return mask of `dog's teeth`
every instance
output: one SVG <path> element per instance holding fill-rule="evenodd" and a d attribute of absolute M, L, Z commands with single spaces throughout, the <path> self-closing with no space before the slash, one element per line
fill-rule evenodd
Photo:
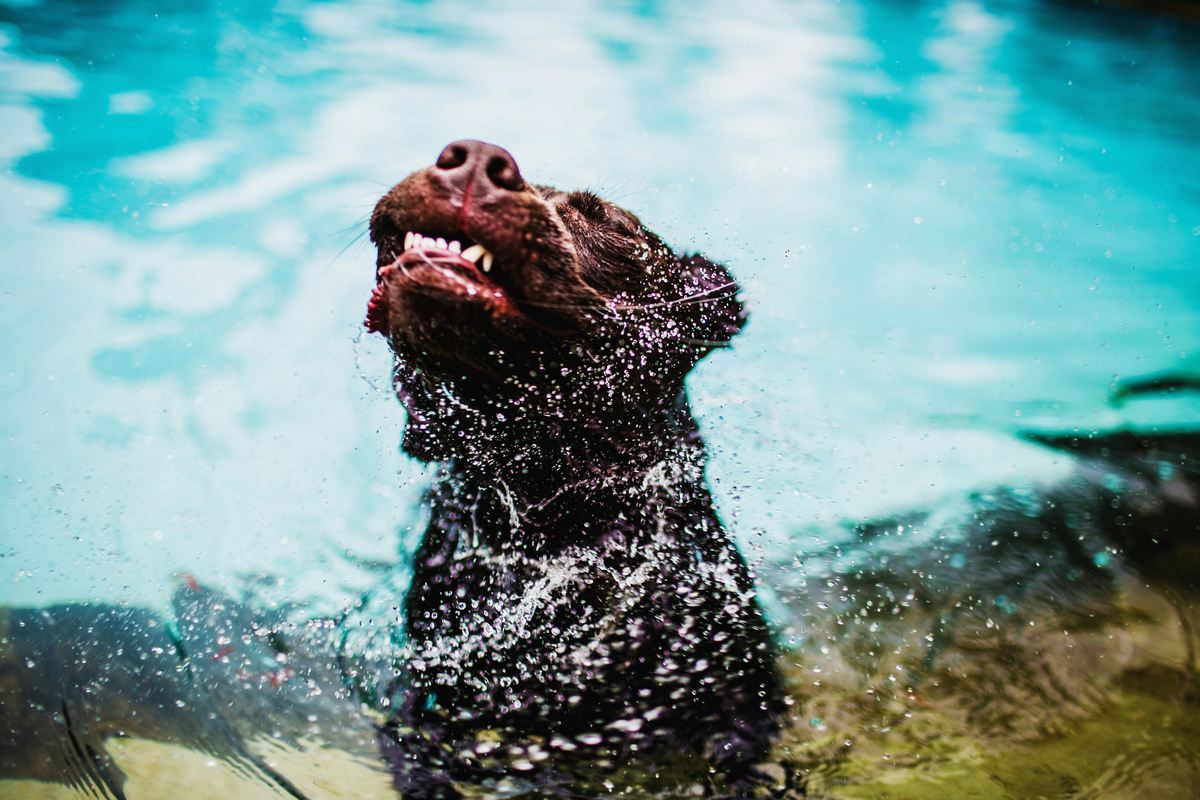
<path fill-rule="evenodd" d="M 462 248 L 460 242 L 456 241 L 449 242 L 448 247 L 449 251 L 456 253 L 460 253 Z"/>
<path fill-rule="evenodd" d="M 465 259 L 474 263 L 478 262 L 481 257 L 487 252 L 481 245 L 475 244 L 462 251 L 461 255 Z"/>
<path fill-rule="evenodd" d="M 447 249 L 447 241 L 443 238 L 436 238 L 436 245 L 438 248 L 443 250 Z"/>
<path fill-rule="evenodd" d="M 438 246 L 436 240 L 430 237 L 426 237 L 423 239 L 422 246 L 425 248 L 434 248 Z"/>
<path fill-rule="evenodd" d="M 492 253 L 485 251 L 482 257 L 482 269 L 485 273 L 490 271 L 494 257 Z"/>
<path fill-rule="evenodd" d="M 410 231 L 405 234 L 403 250 L 407 250 L 412 249 L 415 236 L 413 232 Z"/>

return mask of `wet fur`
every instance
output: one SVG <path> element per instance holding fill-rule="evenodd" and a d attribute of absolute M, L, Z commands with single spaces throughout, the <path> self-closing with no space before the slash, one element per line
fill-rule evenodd
<path fill-rule="evenodd" d="M 678 256 L 630 213 L 589 194 L 528 185 L 518 192 L 500 192 L 475 206 L 463 202 L 432 167 L 412 175 L 382 199 L 371 222 L 381 280 L 370 312 L 396 352 L 396 390 L 410 411 L 404 445 L 409 454 L 441 464 L 404 609 L 408 653 L 392 698 L 396 709 L 383 738 L 400 789 L 413 797 L 454 796 L 453 781 L 526 774 L 538 782 L 573 786 L 571 763 L 616 767 L 633 755 L 691 754 L 705 773 L 714 766 L 731 787 L 753 784 L 753 768 L 768 752 L 783 705 L 772 641 L 756 601 L 751 573 L 716 515 L 704 476 L 706 452 L 688 403 L 683 379 L 698 359 L 739 331 L 746 318 L 729 272 L 701 256 Z M 496 253 L 497 272 L 476 295 L 458 294 L 427 255 L 400 254 L 399 240 L 407 230 L 470 238 Z"/>

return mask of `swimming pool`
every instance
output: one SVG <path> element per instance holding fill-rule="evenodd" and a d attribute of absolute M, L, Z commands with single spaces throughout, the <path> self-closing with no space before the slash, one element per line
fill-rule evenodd
<path fill-rule="evenodd" d="M 259 605 L 335 615 L 403 566 L 421 526 L 419 499 L 430 472 L 398 452 L 403 413 L 388 388 L 389 352 L 360 329 L 375 257 L 362 235 L 370 208 L 391 183 L 434 158 L 444 143 L 469 135 L 505 145 L 533 181 L 589 188 L 635 211 L 670 242 L 726 262 L 744 284 L 752 321 L 731 352 L 716 352 L 692 376 L 691 390 L 714 456 L 709 475 L 722 514 L 759 570 L 767 606 L 786 638 L 811 645 L 822 623 L 796 611 L 799 575 L 821 575 L 846 554 L 884 552 L 852 524 L 946 509 L 977 492 L 1033 491 L 1071 476 L 1072 459 L 1013 435 L 1020 431 L 1196 430 L 1198 396 L 1181 391 L 1118 404 L 1108 398 L 1119 380 L 1148 373 L 1200 373 L 1200 83 L 1200 36 L 1183 20 L 1061 3 L 944 1 L 760 3 L 737 11 L 712 3 L 535 4 L 231 3 L 212 10 L 150 5 L 0 4 L 0 232 L 4 243 L 0 373 L 4 515 L 2 605 L 127 604 L 167 613 L 182 573 Z M 1133 705 L 1096 702 L 1077 716 L 1103 732 Z"/>

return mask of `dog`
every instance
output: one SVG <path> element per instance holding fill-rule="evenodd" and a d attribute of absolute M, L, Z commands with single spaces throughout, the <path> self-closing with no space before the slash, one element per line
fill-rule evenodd
<path fill-rule="evenodd" d="M 578 789 L 568 763 L 586 764 L 592 774 L 656 754 L 695 760 L 737 794 L 748 790 L 779 729 L 784 702 L 773 642 L 758 603 L 751 572 L 718 517 L 704 476 L 706 452 L 685 391 L 684 376 L 711 350 L 726 346 L 747 319 L 729 270 L 699 255 L 678 255 L 631 213 L 587 191 L 563 191 L 526 182 L 508 151 L 481 141 L 458 141 L 386 193 L 370 216 L 370 236 L 377 249 L 376 285 L 369 303 L 365 327 L 386 336 L 395 355 L 394 388 L 408 413 L 402 449 L 439 467 L 428 501 L 429 523 L 414 557 L 412 580 L 402 609 L 406 652 L 382 738 L 399 790 L 410 797 L 455 797 L 455 781 L 495 781 L 516 776 Z"/>

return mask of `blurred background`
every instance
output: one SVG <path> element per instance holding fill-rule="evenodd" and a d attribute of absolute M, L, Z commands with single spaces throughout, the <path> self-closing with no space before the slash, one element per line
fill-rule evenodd
<path fill-rule="evenodd" d="M 367 214 L 385 189 L 459 137 L 483 138 L 509 148 L 530 180 L 595 191 L 632 210 L 675 246 L 727 262 L 743 284 L 753 318 L 731 352 L 716 352 L 692 375 L 692 393 L 715 457 L 710 472 L 722 514 L 756 561 L 784 564 L 806 549 L 809 525 L 903 511 L 979 485 L 1059 479 L 1069 469 L 1059 457 L 1014 438 L 1014 430 L 1161 430 L 1198 424 L 1200 399 L 1183 393 L 1116 406 L 1108 398 L 1119 379 L 1156 372 L 1200 372 L 1200 28 L 1183 18 L 1082 3 L 976 0 L 713 3 L 220 2 L 5 3 L 0 18 L 0 604 L 112 601 L 164 608 L 180 573 L 320 614 L 343 608 L 403 557 L 417 532 L 425 469 L 398 452 L 404 414 L 390 392 L 388 350 L 359 327 L 373 280 L 374 254 L 364 235 Z"/>

